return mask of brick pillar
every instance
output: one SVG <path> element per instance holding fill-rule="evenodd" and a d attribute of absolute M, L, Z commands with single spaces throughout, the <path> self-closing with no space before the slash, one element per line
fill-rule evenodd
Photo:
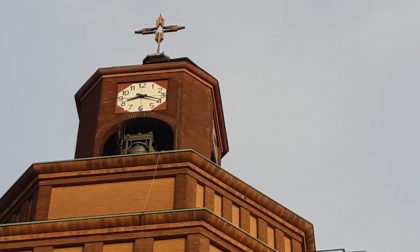
<path fill-rule="evenodd" d="M 194 179 L 190 176 L 186 174 L 177 174 L 175 180 L 175 204 L 174 208 L 177 209 L 183 209 L 194 208 L 195 204 L 196 180 Z"/>
<path fill-rule="evenodd" d="M 47 246 L 49 247 L 35 247 L 33 251 L 34 252 L 53 252 L 53 247 L 51 246 Z"/>
<path fill-rule="evenodd" d="M 249 233 L 250 229 L 250 213 L 248 209 L 241 207 L 240 208 L 240 225 L 242 229 Z"/>
<path fill-rule="evenodd" d="M 284 235 L 284 233 L 280 230 L 279 229 L 275 229 L 275 237 L 276 249 L 280 252 L 285 252 Z"/>
<path fill-rule="evenodd" d="M 205 208 L 207 208 L 211 210 L 212 211 L 214 211 L 214 194 L 215 194 L 214 190 L 209 187 L 206 186 L 205 189 L 205 193 L 204 198 L 205 196 L 204 204 L 205 202 Z"/>
<path fill-rule="evenodd" d="M 192 234 L 187 236 L 186 252 L 208 252 L 210 248 L 210 243 L 209 239 L 199 234 Z"/>
<path fill-rule="evenodd" d="M 83 252 L 102 252 L 103 250 L 103 243 L 101 242 L 96 242 L 92 243 L 86 243 L 84 246 Z"/>
<path fill-rule="evenodd" d="M 134 248 L 133 252 L 153 252 L 153 242 L 154 242 L 153 238 L 142 238 L 140 239 L 136 239 L 134 244 Z"/>
<path fill-rule="evenodd" d="M 292 251 L 295 252 L 302 252 L 302 244 L 298 241 L 294 239 L 292 239 Z"/>
<path fill-rule="evenodd" d="M 51 186 L 40 186 L 38 190 L 37 197 L 35 215 L 35 220 L 47 220 L 48 218 L 48 212 L 50 203 L 52 188 Z"/>
<path fill-rule="evenodd" d="M 222 205 L 223 203 L 222 210 L 223 211 L 222 214 L 223 218 L 224 218 L 229 221 L 232 222 L 232 201 L 229 199 L 225 197 L 223 197 L 222 200 Z"/>
<path fill-rule="evenodd" d="M 267 243 L 267 222 L 260 218 L 258 218 L 258 238 L 264 242 Z"/>

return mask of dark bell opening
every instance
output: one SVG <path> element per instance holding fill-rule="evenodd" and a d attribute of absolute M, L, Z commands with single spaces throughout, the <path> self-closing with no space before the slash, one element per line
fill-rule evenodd
<path fill-rule="evenodd" d="M 215 163 L 217 163 L 217 162 L 214 152 L 211 152 L 211 161 Z"/>
<path fill-rule="evenodd" d="M 134 118 L 126 121 L 121 124 L 119 129 L 110 136 L 104 145 L 103 152 L 103 156 L 138 153 L 153 151 L 173 150 L 173 132 L 171 127 L 166 123 L 160 120 L 152 118 Z M 121 153 L 121 140 L 121 130 L 125 136 L 129 135 L 132 136 L 147 135 L 151 133 L 153 137 L 153 146 L 146 146 L 144 142 L 133 143 L 126 153 Z"/>

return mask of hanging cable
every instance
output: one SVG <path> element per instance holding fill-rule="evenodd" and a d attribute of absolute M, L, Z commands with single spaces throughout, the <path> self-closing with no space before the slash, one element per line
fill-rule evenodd
<path fill-rule="evenodd" d="M 178 98 L 177 109 L 176 128 L 176 132 L 175 136 L 176 136 L 174 149 L 178 149 L 178 140 L 179 134 L 180 118 L 180 109 L 181 103 L 180 105 L 181 97 L 181 88 L 179 88 L 178 91 Z M 180 84 L 178 81 L 178 85 Z"/>
<path fill-rule="evenodd" d="M 159 163 L 160 156 L 160 152 L 158 152 L 157 159 L 153 174 L 150 185 L 149 186 L 146 198 L 144 204 L 143 212 L 145 212 L 149 199 L 150 198 L 153 185 L 157 171 Z"/>

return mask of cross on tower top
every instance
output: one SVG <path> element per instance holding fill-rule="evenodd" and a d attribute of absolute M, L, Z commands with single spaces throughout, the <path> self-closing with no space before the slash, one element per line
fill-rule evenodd
<path fill-rule="evenodd" d="M 165 25 L 165 20 L 161 15 L 157 18 L 156 22 L 156 26 L 151 28 L 144 28 L 135 32 L 135 34 L 143 34 L 141 35 L 155 34 L 155 40 L 158 44 L 157 49 L 157 54 L 160 54 L 160 45 L 161 43 L 164 39 L 164 33 L 173 32 L 175 32 L 179 30 L 185 29 L 185 26 L 172 25 L 166 26 Z"/>

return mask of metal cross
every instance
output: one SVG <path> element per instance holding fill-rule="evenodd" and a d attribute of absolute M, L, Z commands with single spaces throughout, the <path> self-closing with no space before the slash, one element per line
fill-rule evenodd
<path fill-rule="evenodd" d="M 155 34 L 155 41 L 156 41 L 158 45 L 157 50 L 157 54 L 160 54 L 160 45 L 161 43 L 164 39 L 164 33 L 173 32 L 175 32 L 179 30 L 185 29 L 185 26 L 181 26 L 175 25 L 165 26 L 165 20 L 161 15 L 157 18 L 156 22 L 156 26 L 151 28 L 144 28 L 135 32 L 135 34 L 143 34 L 141 35 Z"/>

